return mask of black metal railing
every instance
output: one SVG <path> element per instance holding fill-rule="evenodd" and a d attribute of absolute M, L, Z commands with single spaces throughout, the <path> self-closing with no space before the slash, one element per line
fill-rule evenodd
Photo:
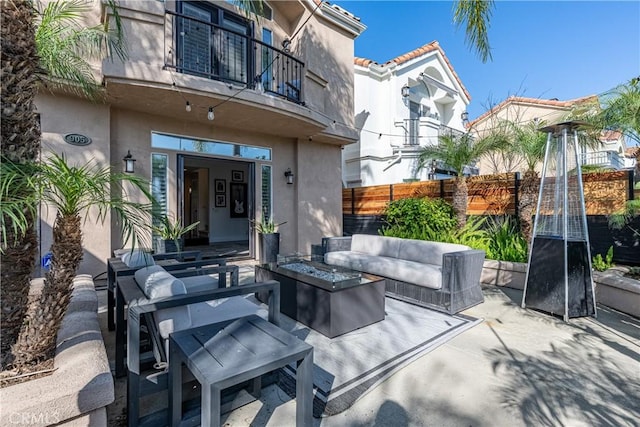
<path fill-rule="evenodd" d="M 441 125 L 439 126 L 438 135 L 441 136 L 447 136 L 457 138 L 462 137 L 465 133 L 459 130 L 449 127 L 445 125 Z"/>
<path fill-rule="evenodd" d="M 168 45 L 165 49 L 165 67 L 174 69 L 178 72 L 243 85 L 282 97 L 297 103 L 303 103 L 302 85 L 303 81 L 304 63 L 287 53 L 246 35 L 203 20 L 166 10 L 165 29 L 165 39 Z"/>

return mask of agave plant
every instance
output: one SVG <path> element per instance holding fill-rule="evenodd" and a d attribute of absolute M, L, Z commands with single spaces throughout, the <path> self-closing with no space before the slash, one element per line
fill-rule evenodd
<path fill-rule="evenodd" d="M 158 224 L 152 227 L 153 231 L 158 234 L 161 239 L 166 240 L 173 241 L 178 252 L 182 250 L 180 242 L 183 236 L 187 233 L 195 229 L 199 225 L 200 221 L 191 224 L 184 227 L 181 221 L 173 216 L 162 215 L 159 219 Z"/>
<path fill-rule="evenodd" d="M 287 222 L 275 223 L 272 218 L 268 218 L 263 214 L 261 221 L 251 220 L 250 221 L 255 227 L 259 234 L 271 234 L 277 232 L 278 227 L 286 223 Z"/>

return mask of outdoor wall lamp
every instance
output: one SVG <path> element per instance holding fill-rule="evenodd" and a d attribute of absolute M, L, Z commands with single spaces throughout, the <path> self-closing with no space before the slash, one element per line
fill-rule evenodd
<path fill-rule="evenodd" d="M 410 93 L 410 87 L 406 83 L 401 89 L 401 94 L 403 98 L 405 98 L 409 97 Z"/>
<path fill-rule="evenodd" d="M 284 175 L 286 179 L 287 184 L 293 184 L 294 182 L 294 175 L 290 168 L 288 168 L 284 173 Z"/>
<path fill-rule="evenodd" d="M 282 49 L 285 53 L 289 53 L 290 49 L 291 41 L 287 36 L 283 41 L 282 43 L 283 49 Z"/>
<path fill-rule="evenodd" d="M 469 120 L 469 115 L 467 111 L 463 111 L 461 114 L 461 118 L 463 122 L 463 123 L 467 123 Z"/>
<path fill-rule="evenodd" d="M 127 154 L 123 159 L 125 165 L 124 170 L 125 173 L 134 173 L 134 168 L 136 160 L 132 156 L 130 152 L 130 150 L 129 149 Z"/>

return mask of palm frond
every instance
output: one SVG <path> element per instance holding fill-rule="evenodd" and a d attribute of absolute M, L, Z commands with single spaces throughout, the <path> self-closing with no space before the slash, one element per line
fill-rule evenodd
<path fill-rule="evenodd" d="M 67 216 L 79 215 L 84 217 L 86 223 L 94 212 L 96 221 L 103 223 L 106 219 L 109 212 L 114 212 L 122 229 L 125 244 L 129 240 L 135 245 L 146 240 L 146 236 L 150 234 L 151 210 L 153 197 L 150 192 L 148 182 L 139 176 L 115 172 L 108 166 L 102 166 L 93 161 L 79 166 L 70 166 L 63 155 L 53 154 L 41 165 L 38 185 L 41 189 L 41 199 L 61 214 Z M 135 195 L 130 193 L 127 188 L 133 189 L 137 193 L 141 193 L 149 202 L 133 202 Z"/>
<path fill-rule="evenodd" d="M 36 183 L 37 167 L 34 163 L 16 163 L 4 158 L 0 164 L 0 213 L 1 219 L 0 227 L 2 251 L 9 244 L 13 243 L 26 234 L 28 230 L 29 218 L 37 217 L 38 196 Z"/>
<path fill-rule="evenodd" d="M 111 9 L 113 28 L 106 22 L 104 26 L 83 27 L 80 18 L 92 9 L 84 0 L 66 0 L 68 1 L 51 2 L 44 6 L 40 5 L 35 38 L 42 66 L 51 80 L 50 84 L 54 86 L 67 87 L 94 100 L 102 99 L 102 89 L 95 76 L 89 61 L 117 57 L 124 60 L 128 55 L 121 21 L 115 0 L 107 0 L 107 6 Z"/>
<path fill-rule="evenodd" d="M 493 0 L 458 0 L 455 6 L 453 21 L 459 27 L 465 25 L 465 40 L 477 53 L 482 61 L 485 62 L 492 59 L 491 49 L 488 36 L 488 30 L 494 4 Z"/>

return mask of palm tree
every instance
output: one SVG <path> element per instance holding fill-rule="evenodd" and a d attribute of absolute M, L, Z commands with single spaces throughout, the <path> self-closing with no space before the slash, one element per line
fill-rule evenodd
<path fill-rule="evenodd" d="M 72 283 L 82 258 L 82 217 L 88 220 L 95 211 L 97 221 L 104 223 L 108 213 L 113 211 L 121 225 L 124 242 L 132 241 L 134 247 L 144 236 L 141 231 L 150 231 L 151 204 L 132 202 L 125 188 L 132 188 L 142 193 L 148 200 L 152 200 L 147 181 L 135 175 L 116 172 L 92 162 L 81 166 L 70 166 L 63 156 L 54 154 L 44 162 L 35 166 L 33 184 L 41 199 L 49 207 L 57 210 L 53 231 L 52 257 L 50 269 L 45 276 L 44 287 L 34 313 L 30 312 L 13 350 L 15 368 L 36 364 L 51 357 L 54 353 L 57 331 L 67 308 L 72 289 Z"/>
<path fill-rule="evenodd" d="M 113 0 L 108 0 L 114 15 L 115 29 L 110 31 L 97 27 L 85 30 L 77 28 L 76 20 L 84 10 L 78 0 L 66 2 L 52 2 L 40 13 L 29 0 L 9 0 L 1 2 L 2 56 L 2 151 L 3 163 L 14 164 L 14 173 L 23 165 L 36 161 L 40 147 L 40 135 L 39 118 L 35 110 L 34 99 L 44 75 L 49 75 L 49 81 L 59 86 L 64 82 L 67 87 L 80 88 L 79 92 L 95 99 L 99 86 L 88 72 L 88 62 L 81 59 L 81 55 L 88 54 L 90 58 L 100 57 L 100 53 L 121 52 L 119 46 L 124 46 L 119 17 Z M 29 285 L 37 248 L 37 239 L 34 228 L 35 216 L 35 199 L 27 179 L 21 179 L 11 181 L 18 186 L 12 188 L 10 193 L 3 192 L 2 224 L 3 228 L 2 253 L 1 307 L 2 313 L 0 323 L 2 368 L 11 357 L 10 348 L 16 340 L 26 311 Z M 17 210 L 5 209 L 7 201 Z"/>
<path fill-rule="evenodd" d="M 600 129 L 613 129 L 620 130 L 624 135 L 640 144 L 640 76 L 632 79 L 628 82 L 615 88 L 602 96 L 604 100 L 601 111 L 592 118 L 592 122 L 598 125 Z"/>
<path fill-rule="evenodd" d="M 538 130 L 545 123 L 532 121 L 522 125 L 510 122 L 511 135 L 512 141 L 508 149 L 521 158 L 525 168 L 520 185 L 520 193 L 518 201 L 518 218 L 520 225 L 520 231 L 528 243 L 530 243 L 533 229 L 532 219 L 537 203 L 539 187 L 539 175 L 535 167 L 544 160 L 546 141 L 546 135 Z"/>
<path fill-rule="evenodd" d="M 17 168 L 21 165 L 36 161 L 40 146 L 40 132 L 39 119 L 34 103 L 38 82 L 38 57 L 35 43 L 33 21 L 34 11 L 29 0 L 5 0 L 0 3 L 0 18 L 2 63 L 1 74 L 1 154 L 5 164 Z M 26 311 L 30 279 L 37 251 L 37 240 L 34 225 L 36 215 L 35 200 L 26 176 L 11 181 L 2 176 L 2 186 L 10 191 L 7 198 L 3 195 L 0 204 L 2 208 L 2 233 L 0 295 L 0 368 L 4 368 L 6 360 L 10 359 L 10 349 L 16 340 Z M 12 204 L 15 209 L 11 211 L 4 208 Z"/>
<path fill-rule="evenodd" d="M 466 223 L 466 217 L 468 193 L 466 178 L 464 175 L 464 168 L 473 161 L 493 151 L 500 149 L 504 144 L 503 140 L 499 138 L 489 137 L 483 138 L 475 142 L 469 132 L 459 136 L 455 135 L 446 135 L 440 136 L 438 145 L 432 146 L 426 146 L 422 148 L 418 161 L 417 171 L 419 171 L 426 167 L 432 159 L 438 159 L 442 161 L 444 165 L 450 167 L 457 175 L 454 181 L 453 201 L 452 205 L 456 215 L 458 225 L 461 229 Z"/>

